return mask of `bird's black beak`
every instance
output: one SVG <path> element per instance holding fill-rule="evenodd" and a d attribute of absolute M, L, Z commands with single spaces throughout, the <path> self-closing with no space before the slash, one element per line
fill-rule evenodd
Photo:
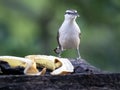
<path fill-rule="evenodd" d="M 74 13 L 75 16 L 79 17 L 81 16 L 77 13 Z"/>

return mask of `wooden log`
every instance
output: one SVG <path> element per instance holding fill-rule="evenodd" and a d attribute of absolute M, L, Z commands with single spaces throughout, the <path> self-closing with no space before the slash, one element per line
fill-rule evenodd
<path fill-rule="evenodd" d="M 120 90 L 120 73 L 111 73 L 102 71 L 99 69 L 91 65 L 83 59 L 78 60 L 74 59 L 70 59 L 71 63 L 73 64 L 75 68 L 73 73 L 68 75 L 60 76 L 53 76 L 49 74 L 47 74 L 44 76 L 36 76 L 18 75 L 0 75 L 0 90 Z M 9 71 L 10 67 L 8 70 Z M 13 71 L 13 68 L 12 69 Z"/>
<path fill-rule="evenodd" d="M 0 90 L 120 90 L 120 73 L 106 73 L 102 74 L 85 74 L 73 75 L 57 76 L 49 76 L 51 75 L 45 76 L 32 76 L 18 75 L 4 76 L 0 76 Z"/>
<path fill-rule="evenodd" d="M 92 73 L 102 73 L 106 71 L 103 71 L 95 67 L 86 61 L 87 60 L 81 59 L 69 59 L 73 65 L 74 67 L 74 71 L 75 75 L 77 73 L 89 73 L 87 74 Z"/>

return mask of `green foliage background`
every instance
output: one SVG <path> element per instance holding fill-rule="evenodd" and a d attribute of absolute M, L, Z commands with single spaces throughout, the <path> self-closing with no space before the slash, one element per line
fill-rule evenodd
<path fill-rule="evenodd" d="M 120 40 L 119 42 L 120 34 L 120 0 L 66 0 L 0 0 L 0 55 L 6 55 L 23 56 L 31 54 L 39 54 L 56 55 L 53 51 L 53 50 L 57 45 L 56 37 L 57 33 L 58 30 L 64 19 L 64 14 L 66 9 L 76 9 L 80 15 L 80 18 L 77 19 L 77 23 L 78 23 L 80 27 L 82 32 L 80 50 L 82 58 L 86 59 L 89 62 L 99 68 L 105 70 L 115 72 L 120 72 L 120 62 L 119 58 L 120 54 Z M 66 50 L 62 55 L 62 57 L 70 57 L 75 58 L 76 56 L 76 51 L 74 50 Z"/>

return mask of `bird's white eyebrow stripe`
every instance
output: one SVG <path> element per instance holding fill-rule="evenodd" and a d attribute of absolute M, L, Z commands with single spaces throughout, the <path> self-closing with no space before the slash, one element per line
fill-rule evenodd
<path fill-rule="evenodd" d="M 73 14 L 78 14 L 76 10 L 66 10 L 65 14 L 70 14 L 75 15 Z"/>

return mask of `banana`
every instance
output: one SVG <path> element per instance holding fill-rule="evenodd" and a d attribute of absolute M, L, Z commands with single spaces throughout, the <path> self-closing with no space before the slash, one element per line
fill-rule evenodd
<path fill-rule="evenodd" d="M 12 67 L 14 67 L 21 66 L 25 68 L 24 70 L 24 74 L 27 75 L 44 75 L 46 73 L 46 69 L 49 69 L 53 71 L 49 74 L 54 75 L 65 75 L 73 72 L 74 68 L 70 61 L 69 60 L 65 58 L 61 58 L 53 56 L 41 55 L 27 55 L 29 56 L 25 56 L 25 58 L 12 56 L 0 56 L 0 61 L 4 61 L 8 62 L 8 64 Z M 42 71 L 39 72 L 37 68 L 37 67 L 41 67 L 43 68 Z"/>
<path fill-rule="evenodd" d="M 44 68 L 40 73 L 36 67 L 36 62 L 35 62 L 32 60 L 26 58 L 11 56 L 0 56 L 0 61 L 4 61 L 8 63 L 11 67 L 14 67 L 21 66 L 25 68 L 24 70 L 24 74 L 27 75 L 43 75 L 46 71 Z"/>
<path fill-rule="evenodd" d="M 46 67 L 47 69 L 54 70 L 59 67 L 61 66 L 61 62 L 60 62 L 57 60 L 55 59 L 58 58 L 54 56 L 40 55 L 29 55 L 25 57 L 25 58 L 33 60 L 36 62 L 38 67 Z"/>
<path fill-rule="evenodd" d="M 40 55 L 29 55 L 24 58 L 27 58 L 35 61 L 39 67 L 46 67 L 48 69 L 52 70 L 51 75 L 65 75 L 70 73 L 73 72 L 74 68 L 70 61 L 68 59 L 56 57 L 54 56 Z"/>
<path fill-rule="evenodd" d="M 12 56 L 0 56 L 0 61 L 6 61 L 11 67 L 15 67 L 19 66 L 26 67 L 26 63 L 32 63 L 32 61 L 31 60 L 20 57 Z"/>

